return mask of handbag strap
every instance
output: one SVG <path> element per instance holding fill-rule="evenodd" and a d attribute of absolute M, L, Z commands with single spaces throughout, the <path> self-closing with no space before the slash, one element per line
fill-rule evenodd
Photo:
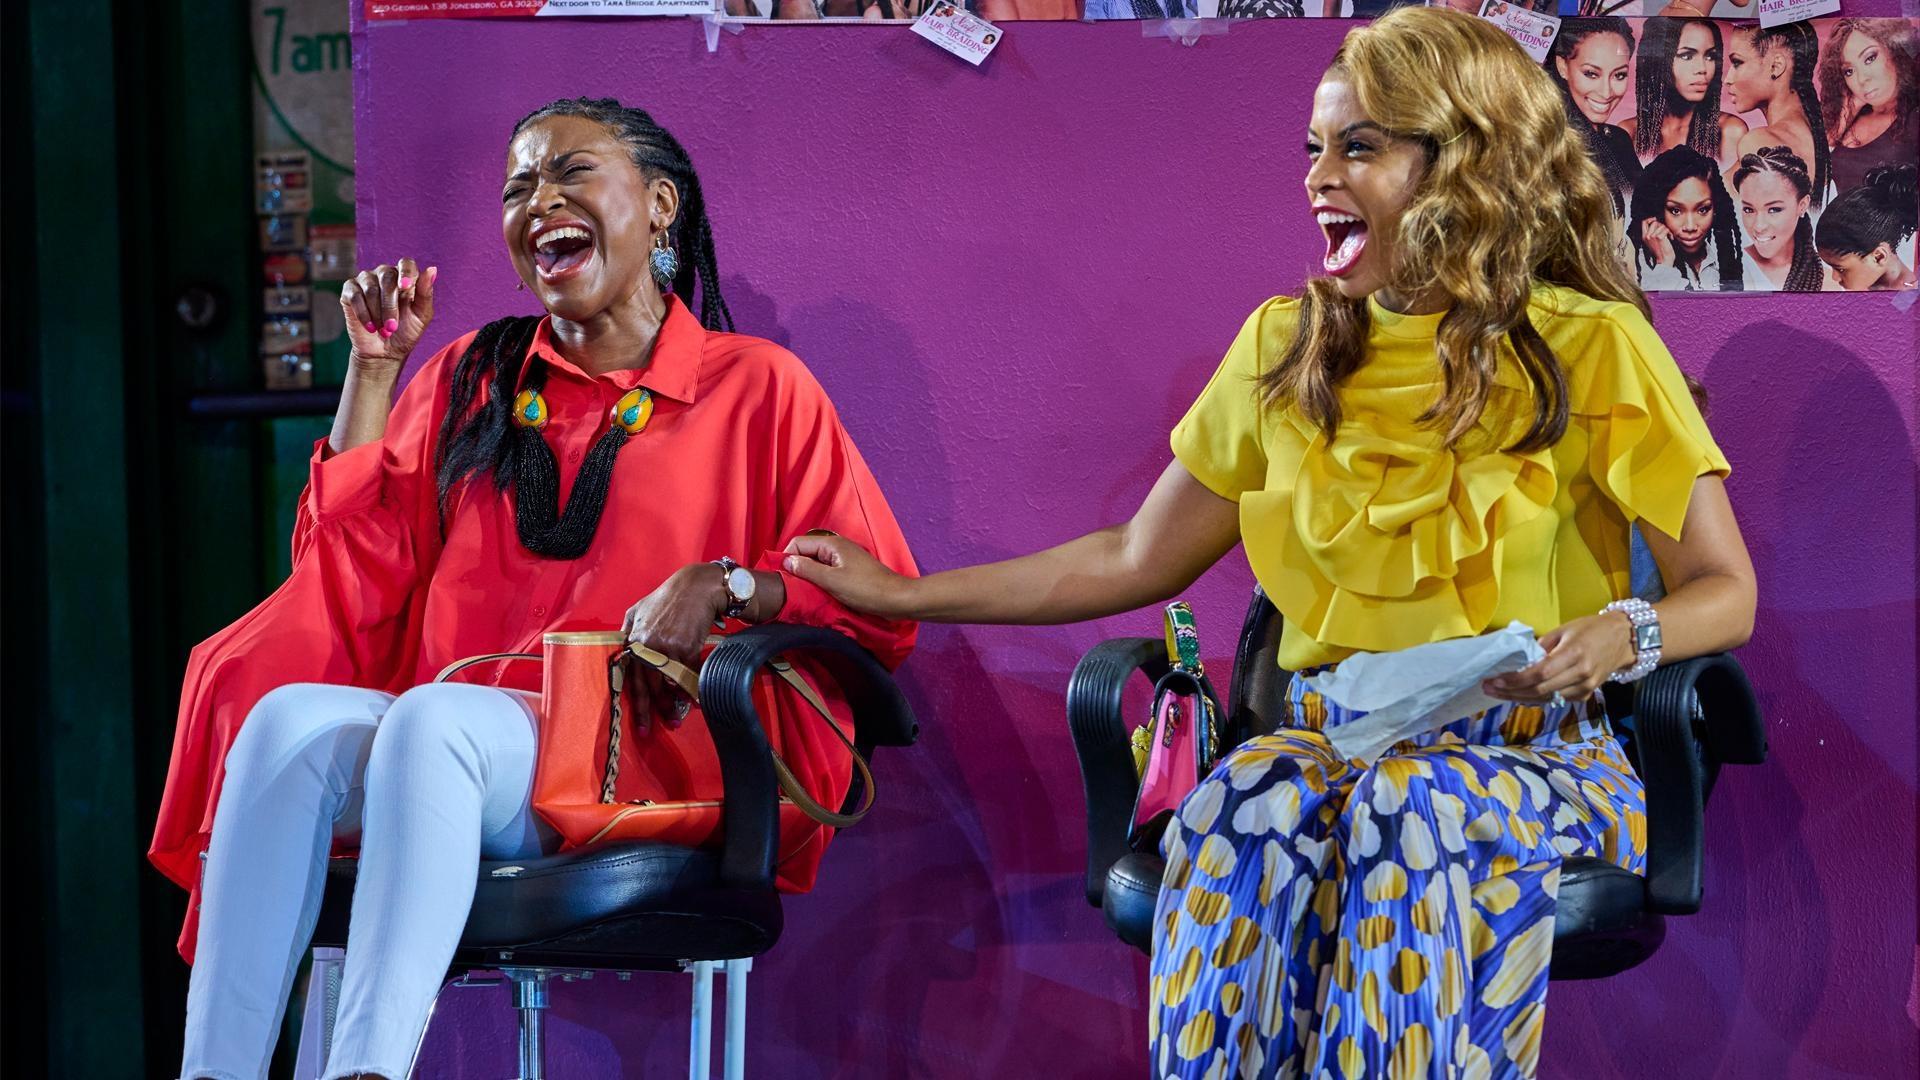
<path fill-rule="evenodd" d="M 1164 611 L 1165 640 L 1170 670 L 1157 682 L 1151 709 L 1157 714 L 1161 692 L 1172 684 L 1189 683 L 1197 700 L 1195 720 L 1200 738 L 1198 749 L 1202 772 L 1209 770 L 1218 761 L 1220 704 L 1201 662 L 1196 620 L 1189 605 L 1181 600 L 1167 605 Z M 1148 726 L 1152 727 L 1155 721 L 1150 715 Z"/>
<path fill-rule="evenodd" d="M 829 827 L 846 828 L 860 821 L 872 808 L 876 795 L 875 781 L 867 762 L 833 716 L 818 692 L 783 659 L 775 658 L 766 665 L 775 675 L 790 685 L 821 718 L 850 754 L 862 784 L 863 797 L 860 806 L 850 813 L 833 812 L 812 798 L 778 753 L 771 754 L 780 792 L 812 820 Z M 610 726 L 607 762 L 600 801 L 614 803 L 624 721 L 625 658 L 631 656 L 666 676 L 692 704 L 699 705 L 698 676 L 693 669 L 637 642 L 619 653 L 609 666 Z M 434 683 L 444 682 L 460 671 L 487 662 L 520 660 L 543 661 L 542 654 L 502 652 L 472 656 L 449 664 L 435 676 Z M 717 645 L 725 639 L 717 635 L 707 637 L 705 644 Z"/>
<path fill-rule="evenodd" d="M 1169 664 L 1193 674 L 1203 673 L 1195 619 L 1189 605 L 1180 600 L 1166 606 L 1164 616 L 1165 640 Z"/>
<path fill-rule="evenodd" d="M 778 753 L 772 753 L 772 763 L 781 792 L 808 817 L 820 824 L 835 828 L 846 828 L 860 821 L 872 808 L 876 796 L 875 782 L 869 766 L 853 742 L 834 719 L 819 693 L 783 659 L 775 658 L 766 665 L 775 675 L 792 687 L 823 720 L 839 741 L 848 749 L 862 785 L 863 798 L 859 807 L 847 814 L 830 810 L 812 798 Z M 698 676 L 691 668 L 648 647 L 635 643 L 619 655 L 612 667 L 619 671 L 623 666 L 619 661 L 630 655 L 665 675 L 694 705 L 699 705 Z M 611 802 L 611 791 L 618 774 L 618 743 L 610 741 L 609 759 L 603 787 L 603 802 Z M 707 644 L 719 644 L 724 638 L 714 636 L 707 638 Z M 615 712 L 617 718 L 619 694 L 615 693 Z"/>
<path fill-rule="evenodd" d="M 540 654 L 503 652 L 478 655 L 453 662 L 441 670 L 434 678 L 435 683 L 445 682 L 454 674 L 466 668 L 486 662 L 500 660 L 526 660 L 539 661 L 544 659 Z"/>

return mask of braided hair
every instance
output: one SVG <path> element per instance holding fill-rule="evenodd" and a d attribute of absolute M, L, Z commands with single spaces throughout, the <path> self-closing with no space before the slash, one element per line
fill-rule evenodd
<path fill-rule="evenodd" d="M 615 458 L 629 434 L 613 424 L 584 459 L 563 513 L 558 512 L 558 469 L 551 450 L 538 428 L 514 423 L 514 399 L 520 389 L 540 391 L 547 375 L 545 361 L 527 356 L 540 319 L 531 315 L 498 319 L 481 328 L 452 371 L 448 406 L 437 440 L 436 465 L 439 513 L 444 524 L 454 494 L 474 473 L 489 472 L 496 492 L 515 491 L 517 529 L 524 547 L 551 558 L 577 558 L 591 544 L 605 500 Z M 698 176 L 683 146 L 644 110 L 622 106 L 616 99 L 559 99 L 531 112 L 514 125 L 510 138 L 547 116 L 575 116 L 601 123 L 626 146 L 644 177 L 670 179 L 681 193 L 681 211 L 669 232 L 669 243 L 680 256 L 680 266 L 671 290 L 690 306 L 698 288 L 700 322 L 711 329 L 733 330 L 733 320 L 721 292 L 711 226 Z M 484 383 L 485 399 L 476 404 Z"/>
<path fill-rule="evenodd" d="M 1303 0 L 1220 0 L 1217 17 L 1222 18 L 1295 18 L 1304 16 Z M 1158 17 L 1139 14 L 1143 7 L 1141 0 L 1135 0 L 1133 5 L 1138 18 Z M 1151 6 L 1153 0 L 1147 0 L 1147 6 Z M 1169 0 L 1170 5 L 1178 0 Z"/>
<path fill-rule="evenodd" d="M 1920 186 L 1916 182 L 1916 166 L 1911 163 L 1895 166 L 1881 166 L 1867 172 L 1864 183 L 1838 196 L 1822 215 L 1817 229 L 1817 248 L 1833 255 L 1868 255 L 1884 243 L 1894 250 L 1920 230 Z"/>
<path fill-rule="evenodd" d="M 1635 150 L 1644 157 L 1659 149 L 1665 119 L 1682 111 L 1675 106 L 1679 94 L 1674 87 L 1672 66 L 1685 28 L 1691 25 L 1703 26 L 1711 33 L 1714 53 L 1725 53 L 1720 28 L 1710 20 L 1654 17 L 1645 20 L 1635 73 L 1636 115 Z M 1724 73 L 1723 64 L 1716 58 L 1713 75 L 1702 101 L 1692 105 L 1686 144 L 1711 160 L 1718 160 L 1721 148 L 1720 103 Z"/>
<path fill-rule="evenodd" d="M 1713 210 L 1713 220 L 1710 231 L 1719 267 L 1719 291 L 1742 291 L 1744 274 L 1735 208 L 1713 160 L 1691 147 L 1681 145 L 1666 150 L 1648 164 L 1634 190 L 1627 234 L 1641 261 L 1649 268 L 1657 266 L 1659 261 L 1642 236 L 1642 225 L 1647 219 L 1663 219 L 1666 201 L 1675 188 L 1688 179 L 1699 179 L 1708 187 Z M 1681 274 L 1698 280 L 1697 272 L 1676 249 L 1676 257 Z"/>
<path fill-rule="evenodd" d="M 689 157 L 681 144 L 643 109 L 624 107 L 613 98 L 580 98 L 555 100 L 531 112 L 513 126 L 510 140 L 532 124 L 553 116 L 579 117 L 600 123 L 629 148 L 634 165 L 650 180 L 662 177 L 673 182 L 681 196 L 683 209 L 669 229 L 669 245 L 680 258 L 680 268 L 671 290 L 691 308 L 697 281 L 701 295 L 699 321 L 711 329 L 732 329 L 731 317 L 720 291 L 712 232 L 700 183 Z"/>
<path fill-rule="evenodd" d="M 1810 178 L 1804 161 L 1785 146 L 1767 146 L 1742 157 L 1733 174 L 1732 180 L 1736 191 L 1748 178 L 1761 173 L 1771 173 L 1781 176 L 1793 186 L 1801 197 L 1810 197 Z M 1801 292 L 1816 292 L 1821 290 L 1824 279 L 1824 272 L 1815 247 L 1811 216 L 1803 213 L 1799 217 L 1793 239 L 1795 249 L 1782 291 Z"/>
<path fill-rule="evenodd" d="M 1555 60 L 1564 60 L 1571 67 L 1580 45 L 1592 37 L 1608 34 L 1618 35 L 1625 43 L 1630 57 L 1634 52 L 1636 41 L 1631 25 L 1625 18 L 1616 17 L 1570 18 L 1563 23 L 1549 56 L 1543 65 L 1548 75 L 1561 90 L 1568 122 L 1582 138 L 1590 156 L 1603 172 L 1611 193 L 1616 215 L 1625 215 L 1625 193 L 1631 190 L 1634 180 L 1618 157 L 1607 147 L 1598 127 L 1577 106 L 1567 80 L 1561 76 Z"/>
<path fill-rule="evenodd" d="M 1823 205 L 1831 179 L 1830 153 L 1821 101 L 1816 91 L 1816 74 L 1819 60 L 1817 34 L 1812 24 L 1804 21 L 1754 30 L 1753 37 L 1756 47 L 1764 55 L 1777 47 L 1787 49 L 1792 61 L 1791 85 L 1809 125 L 1815 158 L 1812 164 L 1812 206 L 1817 209 Z"/>

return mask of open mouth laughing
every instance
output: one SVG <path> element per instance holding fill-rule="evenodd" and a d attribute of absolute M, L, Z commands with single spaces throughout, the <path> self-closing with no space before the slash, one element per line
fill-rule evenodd
<path fill-rule="evenodd" d="M 552 284 L 574 276 L 583 270 L 594 254 L 594 233 L 585 223 L 575 220 L 554 220 L 541 223 L 529 235 L 527 244 L 537 272 L 543 282 Z"/>
<path fill-rule="evenodd" d="M 1323 262 L 1325 272 L 1335 277 L 1343 277 L 1351 273 L 1365 253 L 1368 236 L 1368 227 L 1364 219 L 1352 213 L 1324 205 L 1315 207 L 1315 216 L 1327 239 L 1327 247 Z"/>

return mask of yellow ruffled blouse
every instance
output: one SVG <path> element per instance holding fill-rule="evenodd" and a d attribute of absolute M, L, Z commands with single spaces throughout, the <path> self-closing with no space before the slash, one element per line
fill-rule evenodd
<path fill-rule="evenodd" d="M 1442 392 L 1434 339 L 1441 317 L 1397 315 L 1372 301 L 1368 358 L 1339 393 L 1344 417 L 1332 442 L 1294 408 L 1262 409 L 1254 380 L 1283 353 L 1299 316 L 1296 301 L 1276 297 L 1252 313 L 1205 390 L 1171 434 L 1173 453 L 1206 487 L 1238 503 L 1243 544 L 1257 578 L 1286 620 L 1278 660 L 1289 670 L 1334 663 L 1357 651 L 1379 652 L 1481 633 L 1517 620 L 1543 633 L 1630 595 L 1630 523 L 1640 521 L 1677 538 L 1698 476 L 1728 474 L 1728 467 L 1669 352 L 1637 308 L 1541 284 L 1531 302 L 1530 317 L 1568 374 L 1571 416 L 1566 435 L 1551 449 L 1510 453 L 1531 415 L 1531 389 L 1512 352 L 1506 352 L 1480 424 L 1450 450 L 1441 431 L 1417 421 Z"/>

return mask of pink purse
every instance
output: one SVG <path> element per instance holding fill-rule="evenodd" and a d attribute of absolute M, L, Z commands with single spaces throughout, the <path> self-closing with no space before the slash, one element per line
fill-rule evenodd
<path fill-rule="evenodd" d="M 1223 710 L 1201 664 L 1194 616 L 1185 602 L 1174 602 L 1165 608 L 1165 631 L 1170 669 L 1155 685 L 1147 723 L 1133 731 L 1132 744 L 1140 784 L 1128 840 L 1135 850 L 1156 849 L 1162 832 L 1179 805 L 1214 767 L 1219 755 L 1218 734 Z"/>

